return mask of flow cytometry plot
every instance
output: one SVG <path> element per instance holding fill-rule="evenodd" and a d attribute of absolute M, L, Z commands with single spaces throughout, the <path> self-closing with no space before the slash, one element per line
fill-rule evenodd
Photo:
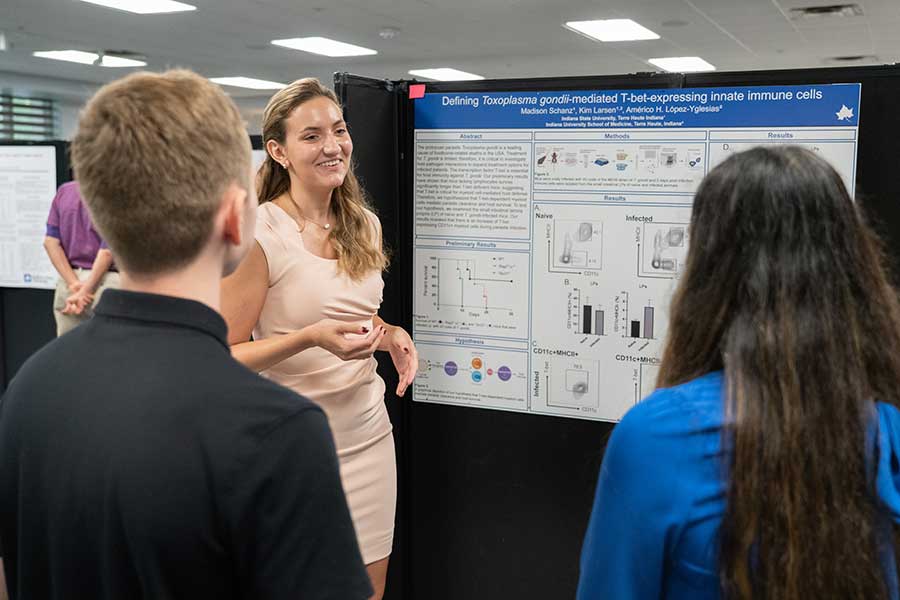
<path fill-rule="evenodd" d="M 553 264 L 555 268 L 575 268 L 602 269 L 603 237 L 603 225 L 601 221 L 593 220 L 577 220 L 559 219 L 554 221 L 553 232 Z"/>
<path fill-rule="evenodd" d="M 688 227 L 686 223 L 644 223 L 642 233 L 642 238 L 639 248 L 639 276 L 650 277 L 671 278 L 680 273 L 683 268 L 688 246 Z"/>
<path fill-rule="evenodd" d="M 596 411 L 599 407 L 599 369 L 597 361 L 552 361 L 552 371 L 548 373 L 546 405 L 551 408 L 576 408 Z"/>
<path fill-rule="evenodd" d="M 590 372 L 582 369 L 567 369 L 565 380 L 566 391 L 571 393 L 573 397 L 580 397 L 585 395 L 590 389 Z"/>

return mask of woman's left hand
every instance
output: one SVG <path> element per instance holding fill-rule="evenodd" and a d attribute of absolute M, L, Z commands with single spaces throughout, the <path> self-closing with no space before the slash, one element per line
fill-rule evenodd
<path fill-rule="evenodd" d="M 397 396 L 402 397 L 408 387 L 414 380 L 418 367 L 418 356 L 417 351 L 409 334 L 402 328 L 398 326 L 392 326 L 384 337 L 382 349 L 389 352 L 399 377 L 399 381 L 396 392 Z"/>

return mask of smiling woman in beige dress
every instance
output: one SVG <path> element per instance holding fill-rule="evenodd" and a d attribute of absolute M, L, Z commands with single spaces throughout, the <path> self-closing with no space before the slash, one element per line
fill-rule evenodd
<path fill-rule="evenodd" d="M 402 396 L 415 377 L 418 359 L 412 340 L 402 328 L 389 325 L 377 316 L 383 289 L 382 272 L 387 263 L 378 219 L 368 206 L 351 168 L 352 142 L 336 96 L 316 79 L 300 79 L 275 94 L 264 111 L 263 136 L 268 156 L 256 177 L 260 202 L 255 247 L 235 273 L 223 282 L 223 313 L 228 323 L 233 355 L 245 365 L 317 402 L 324 409 L 335 437 L 344 488 L 360 546 L 375 589 L 374 600 L 382 598 L 392 544 L 396 498 L 396 468 L 392 428 L 384 402 L 385 383 L 376 372 L 375 350 L 389 351 L 399 375 L 398 395 Z"/>

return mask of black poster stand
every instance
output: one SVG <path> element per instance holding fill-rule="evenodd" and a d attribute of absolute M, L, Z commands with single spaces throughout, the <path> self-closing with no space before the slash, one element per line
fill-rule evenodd
<path fill-rule="evenodd" d="M 404 282 L 409 281 L 411 264 L 406 259 L 407 253 L 402 243 L 405 224 L 401 196 L 401 166 L 404 156 L 398 131 L 403 130 L 399 99 L 399 86 L 389 81 L 364 78 L 338 72 L 334 81 L 335 90 L 340 97 L 354 146 L 353 155 L 355 172 L 380 218 L 385 242 L 391 255 L 391 264 L 384 276 L 385 285 L 382 308 L 378 314 L 388 323 L 402 326 L 409 331 L 411 314 L 410 296 Z M 408 463 L 406 422 L 408 418 L 410 390 L 403 399 L 396 397 L 397 375 L 389 356 L 378 352 L 379 372 L 386 384 L 386 404 L 393 425 L 398 467 L 398 490 L 395 538 L 390 563 L 385 600 L 397 600 L 414 597 L 408 593 L 407 578 L 409 569 L 407 514 L 409 510 L 408 496 L 403 492 L 411 487 L 407 481 Z"/>
<path fill-rule="evenodd" d="M 607 423 L 419 403 L 389 398 L 399 453 L 400 479 L 399 527 L 388 592 L 389 599 L 427 600 L 573 599 L 578 576 L 578 559 L 604 447 L 613 426 Z M 427 84 L 427 92 L 482 92 L 664 88 L 857 82 L 862 84 L 856 196 L 883 237 L 894 264 L 900 255 L 900 204 L 893 198 L 900 185 L 900 117 L 895 107 L 900 88 L 900 67 L 885 67 L 746 72 L 693 75 L 641 74 L 624 76 L 509 80 Z M 394 253 L 385 293 L 383 313 L 390 322 L 410 327 L 412 301 L 413 137 L 413 101 L 408 99 L 409 81 L 390 82 L 338 73 L 334 84 L 343 102 L 354 141 L 359 170 L 384 223 L 385 236 Z"/>
<path fill-rule="evenodd" d="M 37 350 L 56 336 L 56 327 L 52 311 L 54 290 L 19 288 L 0 288 L 0 392 L 6 389 L 9 382 L 24 362 Z M 27 145 L 52 146 L 56 147 L 57 165 L 56 181 L 58 186 L 72 179 L 69 166 L 68 143 L 63 141 L 51 142 L 8 142 L 0 144 L 6 146 L 12 145 L 21 146 Z"/>

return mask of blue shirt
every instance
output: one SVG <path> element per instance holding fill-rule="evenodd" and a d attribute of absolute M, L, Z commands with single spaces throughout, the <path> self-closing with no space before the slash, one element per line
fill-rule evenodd
<path fill-rule="evenodd" d="M 632 409 L 614 429 L 603 460 L 593 508 L 582 550 L 578 600 L 682 599 L 699 600 L 720 600 L 717 553 L 718 531 L 725 509 L 727 482 L 723 473 L 722 436 L 724 417 L 723 372 L 714 372 L 678 386 L 658 390 Z M 900 413 L 895 407 L 877 402 L 877 427 L 870 432 L 879 448 L 875 487 L 887 516 L 900 523 L 900 471 L 892 467 L 900 456 Z M 892 553 L 888 550 L 882 557 L 892 599 L 900 598 Z"/>

